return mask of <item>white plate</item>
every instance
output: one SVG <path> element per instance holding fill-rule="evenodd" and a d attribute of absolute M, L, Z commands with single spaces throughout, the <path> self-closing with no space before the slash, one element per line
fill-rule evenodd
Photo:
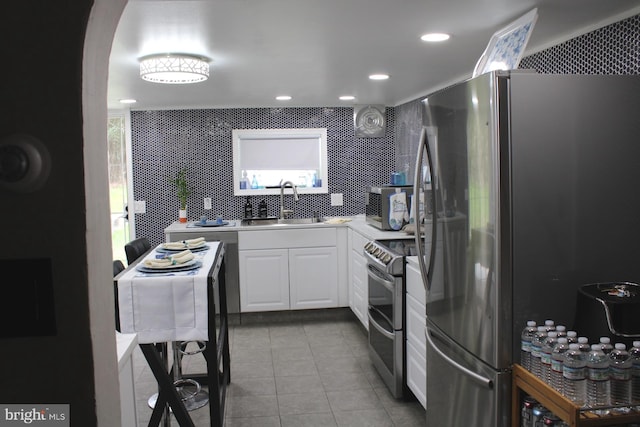
<path fill-rule="evenodd" d="M 198 261 L 194 259 L 191 260 L 180 264 L 172 264 L 164 266 L 154 267 L 156 266 L 147 266 L 144 262 L 139 265 L 143 266 L 145 269 L 158 270 L 163 270 L 181 268 L 185 268 L 189 267 L 193 265 Z"/>

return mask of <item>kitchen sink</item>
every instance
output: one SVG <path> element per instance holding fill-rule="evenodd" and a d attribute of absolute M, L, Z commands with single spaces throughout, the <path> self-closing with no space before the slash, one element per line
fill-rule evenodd
<path fill-rule="evenodd" d="M 241 225 L 246 226 L 274 226 L 308 224 L 314 224 L 323 222 L 324 218 L 320 217 L 306 218 L 288 218 L 282 219 L 275 217 L 269 217 L 263 218 L 257 217 L 255 218 L 246 218 L 241 220 Z"/>

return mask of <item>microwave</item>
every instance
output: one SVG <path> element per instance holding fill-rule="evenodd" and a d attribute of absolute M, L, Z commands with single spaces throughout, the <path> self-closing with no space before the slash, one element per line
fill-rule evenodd
<path fill-rule="evenodd" d="M 390 217 L 390 198 L 393 194 L 403 192 L 406 194 L 407 212 L 409 211 L 410 199 L 413 193 L 413 186 L 394 186 L 388 185 L 380 187 L 368 187 L 365 196 L 365 218 L 367 223 L 382 230 L 394 230 L 389 221 Z"/>

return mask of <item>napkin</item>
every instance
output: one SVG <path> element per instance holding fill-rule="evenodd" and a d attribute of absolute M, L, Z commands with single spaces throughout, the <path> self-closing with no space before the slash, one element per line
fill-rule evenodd
<path fill-rule="evenodd" d="M 188 248 L 196 248 L 205 245 L 205 237 L 201 237 L 197 238 L 191 239 L 174 242 L 164 243 L 163 246 L 164 249 L 169 249 L 176 250 Z"/>
<path fill-rule="evenodd" d="M 193 254 L 189 249 L 184 251 L 180 252 L 161 259 L 146 259 L 144 262 L 145 267 L 152 268 L 158 268 L 169 267 L 173 265 L 178 265 L 183 264 L 195 258 Z"/>

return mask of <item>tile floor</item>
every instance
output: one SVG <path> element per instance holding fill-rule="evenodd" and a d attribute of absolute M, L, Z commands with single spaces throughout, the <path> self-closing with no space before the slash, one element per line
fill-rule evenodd
<path fill-rule="evenodd" d="M 425 426 L 425 411 L 415 399 L 397 400 L 390 395 L 368 358 L 367 337 L 364 330 L 355 319 L 334 321 L 310 320 L 281 323 L 274 322 L 230 327 L 231 369 L 231 383 L 227 391 L 225 427 L 262 427 L 393 426 Z M 151 413 L 146 403 L 147 397 L 156 392 L 156 384 L 139 348 L 134 355 L 139 426 L 146 426 Z M 183 364 L 186 372 L 203 372 L 205 365 L 201 355 L 185 357 Z M 190 413 L 197 426 L 209 426 L 208 405 Z M 172 425 L 178 425 L 174 419 Z"/>

